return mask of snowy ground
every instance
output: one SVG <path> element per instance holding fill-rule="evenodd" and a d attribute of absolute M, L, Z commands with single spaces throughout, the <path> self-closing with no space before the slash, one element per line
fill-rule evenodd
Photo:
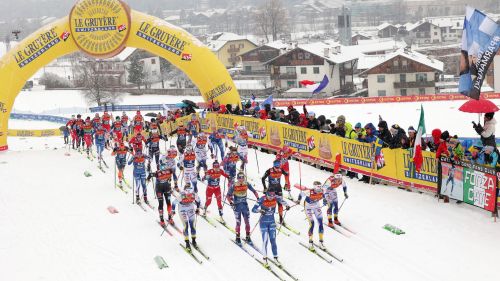
<path fill-rule="evenodd" d="M 38 129 L 55 129 L 65 125 L 63 124 L 46 121 L 30 120 L 10 119 L 9 122 L 9 128 L 12 129 L 29 129 L 33 130 Z"/>
<path fill-rule="evenodd" d="M 233 235 L 221 226 L 214 228 L 202 220 L 198 220 L 198 240 L 212 259 L 198 266 L 177 244 L 183 239 L 178 233 L 160 236 L 161 230 L 156 223 L 157 213 L 151 210 L 146 212 L 131 204 L 132 197 L 115 188 L 113 184 L 113 160 L 107 150 L 105 158 L 110 167 L 106 174 L 98 170 L 96 163 L 72 151 L 70 156 L 65 156 L 61 138 L 9 138 L 10 151 L 0 154 L 0 242 L 0 261 L 4 280 L 149 280 L 270 280 L 276 279 L 230 241 Z M 318 280 L 327 276 L 335 280 L 419 281 L 424 280 L 495 280 L 495 266 L 499 249 L 500 226 L 492 221 L 488 213 L 472 206 L 440 203 L 430 195 L 406 192 L 391 187 L 365 185 L 353 180 L 347 180 L 349 197 L 341 211 L 340 218 L 345 225 L 355 231 L 356 235 L 342 234 L 325 228 L 325 245 L 344 258 L 344 263 L 327 264 L 300 246 L 297 241 L 307 241 L 306 235 L 307 223 L 299 207 L 292 208 L 286 218 L 289 224 L 301 232 L 301 236 L 277 234 L 281 262 L 302 280 Z M 256 165 L 254 150 L 250 150 L 249 178 L 257 183 L 264 170 L 271 165 L 273 156 L 258 152 L 260 174 Z M 315 180 L 324 181 L 328 174 L 308 166 L 302 166 L 303 184 L 309 185 Z M 397 236 L 381 228 L 388 222 L 405 230 L 406 234 Z M 163 256 L 171 268 L 159 270 L 152 259 L 157 255 Z M 291 161 L 291 183 L 299 182 L 299 163 Z M 235 224 L 230 208 L 225 208 L 225 217 L 231 226 Z M 120 213 L 112 215 L 105 209 L 109 206 L 115 206 Z M 251 238 L 260 246 L 260 234 L 257 229 Z M 126 168 L 127 179 L 131 179 L 131 167 Z M 258 215 L 252 215 L 251 225 L 255 225 Z M 87 169 L 93 176 L 88 178 L 82 175 Z M 215 201 L 210 208 L 212 214 L 216 212 Z M 150 199 L 154 199 L 150 185 Z"/>

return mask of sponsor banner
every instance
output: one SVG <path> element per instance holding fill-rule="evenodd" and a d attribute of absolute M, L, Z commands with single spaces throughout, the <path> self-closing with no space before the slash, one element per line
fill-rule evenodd
<path fill-rule="evenodd" d="M 58 129 L 54 129 L 34 130 L 23 130 L 9 129 L 8 132 L 8 136 L 21 137 L 44 137 L 57 136 L 61 136 L 62 132 Z"/>
<path fill-rule="evenodd" d="M 435 94 L 431 95 L 400 96 L 378 97 L 362 97 L 342 98 L 320 99 L 303 99 L 281 100 L 274 100 L 273 105 L 276 107 L 286 107 L 290 105 L 297 106 L 308 105 L 306 106 L 321 105 L 332 105 L 355 104 L 384 103 L 413 102 L 441 101 L 460 100 L 468 100 L 466 96 L 459 94 Z M 482 95 L 487 99 L 496 99 L 500 98 L 500 93 L 486 93 Z"/>
<path fill-rule="evenodd" d="M 441 194 L 466 203 L 493 212 L 495 211 L 495 207 L 497 195 L 497 172 L 492 168 L 473 164 L 469 162 L 457 161 L 441 158 L 442 172 L 442 177 Z"/>
<path fill-rule="evenodd" d="M 429 186 L 428 190 L 436 191 L 437 189 L 438 174 L 437 173 L 437 165 L 438 163 L 434 153 L 427 151 L 422 151 L 423 157 L 423 161 L 422 166 L 419 173 L 416 171 L 415 166 L 412 160 L 413 157 L 409 150 L 398 149 L 400 150 L 396 150 L 397 154 L 395 158 L 396 159 L 397 173 L 398 171 L 397 178 L 406 181 L 411 182 L 411 185 L 420 184 L 420 185 Z"/>
<path fill-rule="evenodd" d="M 35 120 L 46 121 L 63 124 L 65 125 L 70 119 L 71 118 L 67 118 L 58 116 L 47 115 L 27 114 L 11 113 L 10 115 L 10 119 L 29 120 Z"/>

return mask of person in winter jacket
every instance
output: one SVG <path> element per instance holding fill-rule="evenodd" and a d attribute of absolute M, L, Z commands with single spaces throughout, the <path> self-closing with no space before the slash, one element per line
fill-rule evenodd
<path fill-rule="evenodd" d="M 449 140 L 449 132 L 445 131 L 441 133 L 437 142 L 436 144 L 436 140 L 435 136 L 438 132 L 442 132 L 438 129 L 434 129 L 432 133 L 434 139 L 434 143 L 436 148 L 436 157 L 438 165 L 438 179 L 437 183 L 438 187 L 437 192 L 437 196 L 439 196 L 439 198 L 444 198 L 445 203 L 449 201 L 449 198 L 447 196 L 443 197 L 441 194 L 442 176 L 442 168 L 441 161 L 439 160 L 441 156 L 445 156 L 449 157 L 450 153 L 447 146 L 447 140 Z"/>
<path fill-rule="evenodd" d="M 491 146 L 496 147 L 495 135 L 495 131 L 496 121 L 494 118 L 494 112 L 489 112 L 491 113 L 486 113 L 484 117 L 484 125 L 473 123 L 473 127 L 478 134 L 480 135 L 481 139 L 482 142 L 484 146 Z"/>
<path fill-rule="evenodd" d="M 408 144 L 408 148 L 412 148 L 415 146 L 416 134 L 417 133 L 413 126 L 410 126 L 408 129 L 408 134 L 409 138 L 408 139 L 409 143 Z M 422 151 L 424 151 L 428 148 L 427 147 L 426 143 L 423 138 L 421 138 L 421 143 Z"/>
<path fill-rule="evenodd" d="M 365 130 L 361 125 L 361 123 L 357 122 L 354 128 L 354 130 L 356 134 L 356 138 L 358 141 L 362 141 L 360 139 L 364 136 L 366 136 L 366 132 Z"/>
<path fill-rule="evenodd" d="M 335 126 L 335 130 L 334 134 L 341 137 L 345 137 L 346 132 L 345 129 L 345 122 L 346 120 L 344 115 L 340 115 L 337 119 Z"/>
<path fill-rule="evenodd" d="M 481 152 L 478 159 L 477 163 L 483 165 L 491 167 L 496 167 L 498 160 L 499 156 L 494 147 L 492 146 L 485 146 Z"/>
<path fill-rule="evenodd" d="M 432 132 L 432 140 L 425 143 L 431 152 L 436 152 L 438 147 L 439 147 L 440 142 L 440 138 L 441 134 L 442 133 L 440 129 L 434 129 Z"/>
<path fill-rule="evenodd" d="M 372 123 L 367 123 L 364 128 L 366 133 L 366 134 L 361 136 L 359 139 L 360 142 L 372 143 L 376 141 L 376 139 L 379 135 L 378 136 L 378 132 L 375 127 Z"/>
<path fill-rule="evenodd" d="M 464 151 L 463 147 L 460 142 L 456 136 L 452 137 L 449 142 L 450 151 L 451 149 L 450 157 L 454 159 L 455 161 L 460 160 L 464 158 Z"/>
<path fill-rule="evenodd" d="M 378 124 L 378 131 L 379 137 L 383 142 L 383 147 L 388 147 L 390 144 L 392 140 L 392 136 L 388 128 L 387 122 L 383 120 L 380 120 Z"/>
<path fill-rule="evenodd" d="M 402 147 L 402 144 L 403 134 L 401 130 L 403 130 L 397 124 L 393 124 L 395 125 L 392 125 L 389 131 L 390 131 L 392 137 L 391 138 L 389 144 L 389 146 L 391 149 L 400 148 Z"/>
<path fill-rule="evenodd" d="M 352 127 L 351 123 L 347 122 L 346 122 L 344 126 L 345 130 L 345 138 L 350 139 L 356 140 L 358 137 L 357 133 L 356 132 Z"/>

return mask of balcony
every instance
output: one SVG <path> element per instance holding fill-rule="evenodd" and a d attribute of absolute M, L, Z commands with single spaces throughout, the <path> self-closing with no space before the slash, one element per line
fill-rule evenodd
<path fill-rule="evenodd" d="M 228 62 L 233 63 L 238 63 L 240 61 L 239 57 L 230 57 L 229 59 L 228 57 Z"/>
<path fill-rule="evenodd" d="M 394 88 L 398 89 L 403 88 L 426 88 L 435 87 L 435 81 L 414 81 L 410 82 L 394 82 Z"/>
<path fill-rule="evenodd" d="M 271 79 L 274 80 L 282 80 L 293 79 L 297 79 L 297 74 L 295 73 L 278 73 L 276 74 L 271 74 Z"/>
<path fill-rule="evenodd" d="M 227 50 L 229 54 L 230 53 L 236 53 L 240 52 L 240 48 L 232 47 L 231 47 Z"/>

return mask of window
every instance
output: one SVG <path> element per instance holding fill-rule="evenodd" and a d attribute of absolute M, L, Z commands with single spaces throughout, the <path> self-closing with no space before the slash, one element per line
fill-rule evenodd
<path fill-rule="evenodd" d="M 252 70 L 252 66 L 245 66 L 245 72 L 251 72 Z"/>
<path fill-rule="evenodd" d="M 230 49 L 235 49 L 235 45 L 234 44 L 230 44 Z"/>
<path fill-rule="evenodd" d="M 385 75 L 377 75 L 377 82 L 380 83 L 385 83 Z"/>
<path fill-rule="evenodd" d="M 306 53 L 305 52 L 304 57 L 306 60 L 311 58 L 310 53 Z"/>
<path fill-rule="evenodd" d="M 398 60 L 394 60 L 393 63 L 393 64 L 395 67 L 399 66 L 399 61 Z"/>
<path fill-rule="evenodd" d="M 242 42 L 240 45 L 239 43 L 239 48 L 242 49 L 244 48 L 244 44 Z"/>
<path fill-rule="evenodd" d="M 416 76 L 416 81 L 418 82 L 422 82 L 427 81 L 427 74 L 425 73 L 417 73 Z"/>
<path fill-rule="evenodd" d="M 437 36 L 437 32 L 434 32 L 434 35 Z"/>
<path fill-rule="evenodd" d="M 401 62 L 403 67 L 406 67 L 407 65 L 407 60 L 402 60 Z"/>
<path fill-rule="evenodd" d="M 304 54 L 302 53 L 298 53 L 298 59 L 301 60 L 304 58 Z"/>
<path fill-rule="evenodd" d="M 386 96 L 386 91 L 384 90 L 378 90 L 378 96 Z"/>
<path fill-rule="evenodd" d="M 400 95 L 403 96 L 407 96 L 407 89 L 400 89 Z"/>
<path fill-rule="evenodd" d="M 151 58 L 151 63 L 152 65 L 156 64 L 156 60 L 153 58 L 152 60 Z"/>
<path fill-rule="evenodd" d="M 152 71 L 152 76 L 156 76 L 157 75 L 157 71 Z"/>
<path fill-rule="evenodd" d="M 400 82 L 406 82 L 406 74 L 400 74 Z"/>
<path fill-rule="evenodd" d="M 296 68 L 294 67 L 286 67 L 286 73 L 289 74 L 296 74 Z"/>
<path fill-rule="evenodd" d="M 292 80 L 288 80 L 287 83 L 287 87 L 290 88 L 294 88 L 295 86 L 295 81 Z"/>
<path fill-rule="evenodd" d="M 419 95 L 425 95 L 425 88 L 420 88 L 418 89 Z"/>
<path fill-rule="evenodd" d="M 301 67 L 301 74 L 307 74 L 307 68 L 305 67 Z"/>
<path fill-rule="evenodd" d="M 313 73 L 315 74 L 319 74 L 320 72 L 319 67 L 313 67 Z"/>

